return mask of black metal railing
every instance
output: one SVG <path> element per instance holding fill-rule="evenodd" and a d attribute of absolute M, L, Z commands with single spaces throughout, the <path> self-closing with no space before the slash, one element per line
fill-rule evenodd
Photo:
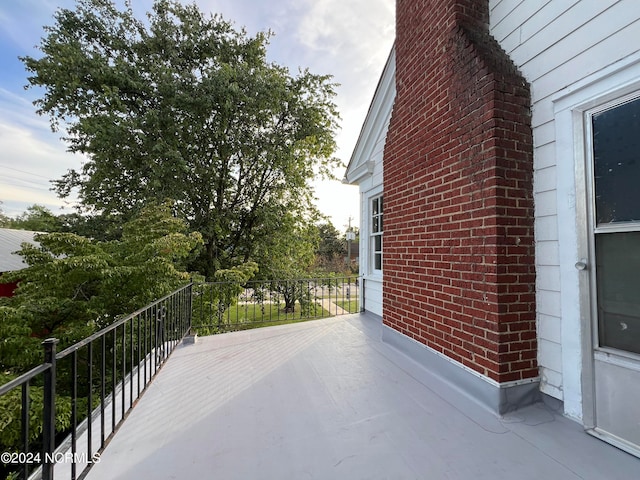
<path fill-rule="evenodd" d="M 14 405 L 20 404 L 20 452 L 3 452 L 2 462 L 12 478 L 27 479 L 31 476 L 50 480 L 56 478 L 84 478 L 93 464 L 99 461 L 101 453 L 178 343 L 190 332 L 205 335 L 360 312 L 360 280 L 356 277 L 329 277 L 309 279 L 256 281 L 244 283 L 222 282 L 190 284 L 155 302 L 129 315 L 62 351 L 56 352 L 57 338 L 43 341 L 44 363 L 0 387 L 0 396 Z"/>
<path fill-rule="evenodd" d="M 53 418 L 52 412 L 55 393 L 51 390 L 55 382 L 55 345 L 58 341 L 54 339 L 48 339 L 43 342 L 44 352 L 44 363 L 32 369 L 26 373 L 0 387 L 0 397 L 20 389 L 20 423 L 21 427 L 20 440 L 20 452 L 2 452 L 2 463 L 8 466 L 15 465 L 14 473 L 26 479 L 33 465 L 39 465 L 44 454 L 43 448 L 34 453 L 30 447 L 31 427 L 30 415 L 31 405 L 31 390 L 32 382 L 40 380 L 45 390 L 48 386 L 48 393 L 42 403 L 43 418 Z M 51 446 L 51 440 L 56 436 L 53 422 L 43 422 L 41 429 L 42 433 L 42 444 L 44 449 Z"/>
<path fill-rule="evenodd" d="M 189 331 L 192 311 L 192 285 L 190 284 L 155 302 L 117 321 L 100 331 L 56 354 L 57 339 L 48 339 L 43 342 L 45 353 L 44 363 L 6 384 L 0 387 L 0 397 L 20 389 L 21 405 L 21 452 L 4 452 L 2 462 L 13 469 L 18 478 L 26 479 L 34 473 L 47 480 L 53 479 L 54 464 L 57 478 L 83 478 L 93 463 L 98 462 L 100 454 L 175 347 Z M 32 403 L 34 381 L 42 387 L 42 434 L 36 442 L 31 442 L 34 407 Z M 69 421 L 66 429 L 56 431 L 56 423 L 63 415 Z"/>
<path fill-rule="evenodd" d="M 360 284 L 357 276 L 349 277 L 334 277 L 288 280 L 274 280 L 250 281 L 242 284 L 230 282 L 213 282 L 194 285 L 193 294 L 193 311 L 192 328 L 201 335 L 206 335 L 286 323 L 316 319 L 345 314 L 360 312 L 359 295 Z"/>

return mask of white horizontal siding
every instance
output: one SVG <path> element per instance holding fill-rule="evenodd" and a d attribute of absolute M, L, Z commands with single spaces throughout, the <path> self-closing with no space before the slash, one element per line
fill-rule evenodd
<path fill-rule="evenodd" d="M 557 179 L 556 178 L 556 167 L 557 166 L 553 165 L 545 168 L 540 168 L 535 172 L 534 179 L 534 192 L 539 193 L 549 191 L 554 191 L 556 188 Z"/>
<path fill-rule="evenodd" d="M 555 137 L 555 128 L 553 120 L 542 123 L 538 121 L 532 125 L 534 145 L 536 149 L 541 146 L 553 144 Z M 538 120 L 539 115 L 536 114 L 536 107 L 535 104 L 532 113 L 532 118 Z M 537 167 L 539 161 L 546 161 L 542 158 L 539 160 L 537 156 L 534 160 L 536 167 Z"/>
<path fill-rule="evenodd" d="M 640 0 L 490 0 L 490 23 L 491 33 L 509 55 L 531 85 L 532 99 L 532 123 L 534 143 L 534 182 L 538 332 L 541 387 L 544 392 L 567 401 L 567 389 L 579 384 L 579 372 L 563 372 L 572 378 L 563 379 L 562 324 L 577 315 L 577 301 L 564 297 L 576 294 L 562 290 L 561 262 L 571 262 L 571 269 L 577 254 L 577 242 L 564 242 L 561 250 L 559 240 L 567 228 L 564 223 L 559 234 L 558 219 L 559 205 L 575 209 L 575 179 L 571 177 L 573 158 L 557 158 L 555 113 L 552 98 L 563 90 L 633 54 L 640 50 Z M 569 392 L 570 397 L 576 399 L 570 410 L 581 401 L 581 392 Z M 562 306 L 575 305 L 575 311 L 562 311 Z"/>
<path fill-rule="evenodd" d="M 544 289 L 538 285 L 537 296 L 537 314 L 544 314 L 548 316 L 554 316 L 559 318 L 558 313 L 560 310 L 561 300 L 559 291 L 554 291 L 550 289 Z M 550 337 L 549 341 L 556 341 L 560 344 L 560 338 L 555 339 Z"/>
<path fill-rule="evenodd" d="M 550 96 L 569 86 L 580 79 L 592 74 L 638 51 L 638 40 L 640 32 L 640 19 L 615 32 L 615 36 L 603 39 L 587 50 L 583 50 L 565 63 L 559 65 L 552 71 L 538 78 L 533 84 L 534 101 L 547 101 L 546 108 L 537 108 L 538 114 L 544 113 L 548 114 L 553 111 Z M 578 41 L 587 41 L 589 31 Z M 584 72 L 584 76 L 576 77 L 576 72 Z M 529 70 L 526 67 L 522 69 L 526 77 Z M 537 121 L 545 121 L 548 119 L 544 116 Z M 589 30 L 595 30 L 597 26 L 591 25 Z M 543 68 L 542 64 L 538 63 L 539 67 Z M 640 2 L 636 6 L 640 9 Z"/>
<path fill-rule="evenodd" d="M 538 331 L 542 337 L 547 338 L 560 338 L 561 332 L 561 326 L 556 317 L 552 317 L 542 314 L 538 315 Z"/>
<path fill-rule="evenodd" d="M 541 20 L 536 20 L 535 17 L 542 19 L 547 15 L 553 15 L 553 13 L 545 13 L 553 11 L 553 5 L 549 5 L 553 0 L 529 0 L 522 2 L 518 5 L 510 0 L 492 2 L 491 13 L 491 23 L 492 33 L 495 38 L 503 44 L 503 48 L 513 45 L 519 45 L 521 42 L 522 30 L 524 26 Z M 569 5 L 579 0 L 566 0 L 559 2 L 556 0 L 554 4 Z"/>
<path fill-rule="evenodd" d="M 540 367 L 540 373 L 541 391 L 546 394 L 557 399 L 564 400 L 564 397 L 562 383 L 563 381 L 562 374 L 542 365 Z"/>
<path fill-rule="evenodd" d="M 560 399 L 563 400 L 562 392 L 563 388 L 562 381 L 562 352 L 561 345 L 555 342 L 545 340 L 543 337 L 538 342 L 539 357 L 545 360 L 545 364 L 540 366 L 541 388 L 543 392 Z"/>
<path fill-rule="evenodd" d="M 539 291 L 543 289 L 554 292 L 560 292 L 560 267 L 557 265 L 544 265 L 538 264 L 536 270 L 536 287 Z"/>
<path fill-rule="evenodd" d="M 558 237 L 558 231 L 557 218 L 554 216 L 549 216 L 545 217 L 541 216 L 536 216 L 534 226 L 536 234 L 536 243 L 543 241 L 555 242 L 555 248 L 558 249 L 557 241 Z"/>
<path fill-rule="evenodd" d="M 380 277 L 366 276 L 364 284 L 364 306 L 366 311 L 382 316 L 383 312 L 382 305 L 382 278 Z"/>
<path fill-rule="evenodd" d="M 545 241 L 541 240 L 536 243 L 536 255 L 538 259 L 538 265 L 547 265 L 558 266 L 560 261 L 558 243 L 554 241 Z"/>
<path fill-rule="evenodd" d="M 557 205 L 556 194 L 555 190 L 551 191 L 546 191 L 538 193 L 535 197 L 535 203 L 536 215 L 543 216 L 547 216 L 556 215 L 557 211 Z"/>
<path fill-rule="evenodd" d="M 537 158 L 535 175 L 539 174 L 541 170 L 550 167 L 556 168 L 556 161 L 555 157 L 556 155 L 555 148 L 554 135 L 547 143 L 543 144 L 536 144 L 536 152 Z M 550 127 L 554 125 L 553 122 L 549 122 Z"/>

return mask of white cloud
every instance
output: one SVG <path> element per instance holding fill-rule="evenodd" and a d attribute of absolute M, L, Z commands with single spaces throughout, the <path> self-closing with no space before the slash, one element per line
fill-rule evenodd
<path fill-rule="evenodd" d="M 36 116 L 32 104 L 27 99 L 0 88 L 0 199 L 3 203 L 2 208 L 6 215 L 14 216 L 25 211 L 27 207 L 35 203 L 42 204 L 56 212 L 65 202 L 50 191 L 51 185 L 49 180 L 59 178 L 70 168 L 78 168 L 82 158 L 66 152 L 64 144 L 59 140 L 59 135 L 51 133 L 46 119 Z"/>
<path fill-rule="evenodd" d="M 394 0 L 354 0 L 347 2 L 343 0 L 307 0 L 305 12 L 298 25 L 297 36 L 300 42 L 312 51 L 325 52 L 342 60 L 357 58 L 358 65 L 365 63 L 379 45 L 386 44 L 388 39 L 393 37 L 394 21 Z"/>
<path fill-rule="evenodd" d="M 78 167 L 80 162 L 77 158 L 54 145 L 39 140 L 28 130 L 0 123 L 0 199 L 3 203 L 2 208 L 7 215 L 13 216 L 23 212 L 29 206 L 35 203 L 43 204 L 55 212 L 67 202 L 57 198 L 55 194 L 50 191 L 51 186 L 50 179 L 59 178 L 69 168 Z"/>
<path fill-rule="evenodd" d="M 392 46 L 395 34 L 394 14 L 395 10 L 395 0 L 310 0 L 301 1 L 295 0 L 296 12 L 300 15 L 289 43 L 301 45 L 302 57 L 315 73 L 330 73 L 338 84 L 336 102 L 342 118 L 342 128 L 337 134 L 338 157 L 347 165 L 357 139 L 380 76 Z M 354 224 L 358 225 L 359 213 L 359 196 L 357 187 L 344 185 L 337 181 L 316 182 L 316 192 L 319 199 L 318 206 L 322 212 L 331 216 L 336 227 L 341 231 L 350 217 L 356 218 Z M 334 172 L 340 180 L 344 173 L 343 169 Z"/>

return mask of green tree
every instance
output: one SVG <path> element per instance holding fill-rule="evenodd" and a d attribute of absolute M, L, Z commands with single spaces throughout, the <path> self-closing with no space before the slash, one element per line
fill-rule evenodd
<path fill-rule="evenodd" d="M 134 17 L 130 7 L 120 12 L 110 0 L 78 0 L 76 10 L 60 9 L 40 44 L 41 58 L 22 57 L 29 73 L 29 87 L 43 87 L 44 95 L 36 102 L 40 114 L 49 115 L 53 130 L 65 123 L 69 150 L 85 154 L 89 158 L 81 170 L 72 170 L 55 183 L 59 195 L 66 196 L 76 187 L 83 206 L 99 213 L 127 218 L 150 200 L 174 199 L 176 213 L 189 222 L 191 230 L 203 233 L 205 247 L 194 265 L 210 279 L 217 268 L 228 268 L 252 259 L 260 242 L 271 237 L 290 235 L 277 220 L 281 212 L 296 214 L 313 202 L 310 181 L 317 175 L 328 175 L 340 162 L 333 157 L 338 116 L 334 102 L 335 90 L 330 76 L 313 74 L 305 69 L 292 76 L 287 68 L 268 62 L 265 55 L 271 32 L 249 36 L 220 17 L 204 15 L 195 5 L 183 5 L 171 0 L 156 0 L 145 24 Z"/>
<path fill-rule="evenodd" d="M 167 203 L 159 205 L 149 205 L 123 226 L 121 240 L 100 241 L 69 233 L 53 233 L 36 235 L 39 246 L 23 243 L 20 253 L 28 265 L 24 270 L 7 274 L 10 280 L 20 280 L 15 297 L 0 300 L 0 383 L 5 383 L 42 361 L 42 338 L 53 336 L 61 340 L 57 349 L 63 349 L 111 323 L 120 315 L 130 313 L 189 282 L 192 276 L 183 269 L 189 258 L 203 243 L 198 233 L 188 234 L 185 222 L 172 216 L 171 205 Z M 0 397 L 0 451 L 20 450 L 20 389 Z M 58 394 L 56 398 L 56 429 L 63 433 L 70 425 L 72 400 L 69 391 L 70 363 L 58 365 Z M 30 442 L 37 441 L 42 430 L 41 413 L 43 390 L 40 377 L 31 384 Z M 79 398 L 77 411 L 86 412 L 86 398 Z"/>
<path fill-rule="evenodd" d="M 314 218 L 309 216 L 311 212 L 307 212 L 306 216 L 298 217 L 290 213 L 283 213 L 278 220 L 281 228 L 290 234 L 283 236 L 274 236 L 267 238 L 257 247 L 256 255 L 260 258 L 267 256 L 271 258 L 271 262 L 263 262 L 267 265 L 259 271 L 258 278 L 272 281 L 265 285 L 266 290 L 280 294 L 284 301 L 284 311 L 293 312 L 297 301 L 304 311 L 310 306 L 311 298 L 311 293 L 308 282 L 299 280 L 310 279 L 313 275 L 314 260 L 319 241 L 317 228 L 314 223 Z"/>
<path fill-rule="evenodd" d="M 112 215 L 104 214 L 93 214 L 73 212 L 59 215 L 58 218 L 61 226 L 59 231 L 67 233 L 74 233 L 78 235 L 97 240 L 115 240 L 121 238 L 123 226 L 119 218 Z"/>
<path fill-rule="evenodd" d="M 184 269 L 185 263 L 202 242 L 198 233 L 187 234 L 184 222 L 173 217 L 169 204 L 148 206 L 125 225 L 121 240 L 105 242 L 97 241 L 69 233 L 56 233 L 36 235 L 39 246 L 27 243 L 23 244 L 20 253 L 29 267 L 22 270 L 5 274 L 8 280 L 20 280 L 14 297 L 4 300 L 5 306 L 0 312 L 0 332 L 4 341 L 0 345 L 0 370 L 22 371 L 31 361 L 43 337 L 55 336 L 61 340 L 60 348 L 70 345 L 112 322 L 117 316 L 129 313 L 189 282 L 190 276 Z"/>
<path fill-rule="evenodd" d="M 192 321 L 198 332 L 205 335 L 224 332 L 226 327 L 224 322 L 225 314 L 231 306 L 236 305 L 246 283 L 253 278 L 258 270 L 257 264 L 253 262 L 248 262 L 241 265 L 227 269 L 220 269 L 216 271 L 212 283 L 202 283 L 194 286 L 194 302 L 192 310 L 193 317 Z"/>
<path fill-rule="evenodd" d="M 62 224 L 59 218 L 55 215 L 45 206 L 37 204 L 35 204 L 27 208 L 25 212 L 9 222 L 10 228 L 42 232 L 57 232 L 62 230 Z"/>
<path fill-rule="evenodd" d="M 317 258 L 317 265 L 321 270 L 329 272 L 339 272 L 344 270 L 344 258 L 347 252 L 344 239 L 340 238 L 340 234 L 336 228 L 329 222 L 324 222 L 317 226 L 320 241 L 316 252 Z"/>

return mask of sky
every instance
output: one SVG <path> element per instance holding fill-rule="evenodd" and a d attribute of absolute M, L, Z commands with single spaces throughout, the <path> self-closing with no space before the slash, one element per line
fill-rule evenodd
<path fill-rule="evenodd" d="M 336 155 L 347 166 L 394 39 L 394 0 L 195 0 L 201 11 L 220 14 L 238 28 L 244 27 L 249 35 L 268 30 L 275 32 L 267 52 L 269 60 L 288 67 L 293 75 L 301 68 L 308 68 L 313 74 L 333 75 L 333 81 L 339 84 L 335 101 L 341 116 L 341 127 L 336 136 L 338 147 Z M 59 199 L 51 189 L 51 180 L 60 178 L 67 170 L 81 167 L 83 156 L 67 153 L 62 131 L 52 133 L 47 117 L 38 116 L 32 102 L 38 97 L 39 91 L 24 88 L 27 83 L 27 73 L 17 57 L 26 55 L 36 57 L 41 54 L 36 48 L 44 34 L 43 26 L 53 24 L 53 15 L 57 8 L 74 9 L 75 0 L 0 0 L 0 202 L 0 207 L 6 215 L 14 217 L 34 204 L 44 205 L 56 214 L 73 212 L 74 199 Z M 314 182 L 318 209 L 330 218 L 338 231 L 344 231 L 351 216 L 353 225 L 359 225 L 359 196 L 357 186 L 342 185 L 345 167 L 334 171 L 339 180 Z M 136 16 L 141 19 L 151 8 L 152 0 L 130 0 Z M 122 5 L 123 0 L 116 0 L 116 4 Z"/>

